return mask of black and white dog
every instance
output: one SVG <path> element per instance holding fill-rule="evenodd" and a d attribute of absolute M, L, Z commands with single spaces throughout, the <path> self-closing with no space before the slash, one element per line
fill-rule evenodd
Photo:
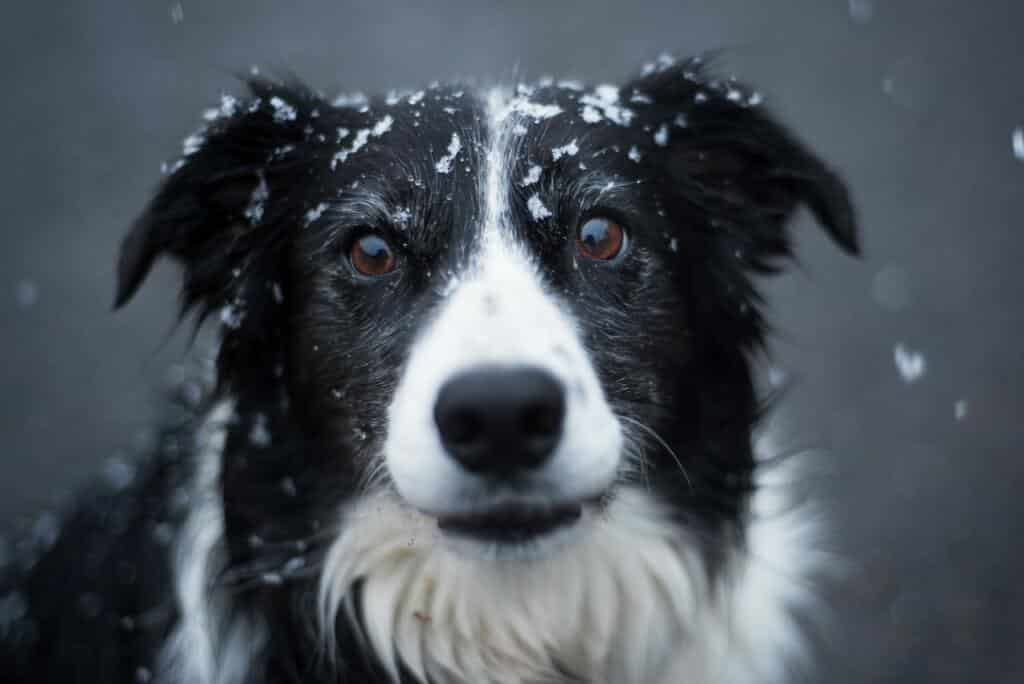
<path fill-rule="evenodd" d="M 622 87 L 548 80 L 507 90 L 439 86 L 372 99 L 351 95 L 332 101 L 300 85 L 253 77 L 247 98 L 222 97 L 127 238 L 118 264 L 118 306 L 130 299 L 158 257 L 170 255 L 183 264 L 183 311 L 221 318 L 215 387 L 190 425 L 169 431 L 130 487 L 92 495 L 4 596 L 4 681 L 193 683 L 642 684 L 779 681 L 803 647 L 798 613 L 812 601 L 808 581 L 821 565 L 815 520 L 788 502 L 778 463 L 755 457 L 753 429 L 763 409 L 751 368 L 767 330 L 753 276 L 774 272 L 791 251 L 786 222 L 801 205 L 849 252 L 858 251 L 854 215 L 843 183 L 762 108 L 758 93 L 709 75 L 698 60 L 663 59 Z"/>

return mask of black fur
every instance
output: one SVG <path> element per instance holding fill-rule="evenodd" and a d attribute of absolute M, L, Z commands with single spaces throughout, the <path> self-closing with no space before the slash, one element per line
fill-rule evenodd
<path fill-rule="evenodd" d="M 195 312 L 198 321 L 220 314 L 222 336 L 212 397 L 231 396 L 238 402 L 227 435 L 221 482 L 227 563 L 217 582 L 230 589 L 237 610 L 264 617 L 270 631 L 249 682 L 384 681 L 348 624 L 340 624 L 339 671 L 330 672 L 320 654 L 313 620 L 318 565 L 336 530 L 338 503 L 355 495 L 386 430 L 385 411 L 417 329 L 435 311 L 450 273 L 460 271 L 480 231 L 481 207 L 477 175 L 488 142 L 483 103 L 468 89 L 434 86 L 421 97 L 339 107 L 300 84 L 251 79 L 250 95 L 205 128 L 204 142 L 171 173 L 123 243 L 115 304 L 128 302 L 157 258 L 170 255 L 183 266 L 182 313 Z M 522 178 L 533 163 L 544 165 L 538 189 L 553 215 L 540 226 L 529 218 L 525 188 L 509 187 L 519 240 L 530 245 L 550 286 L 572 309 L 614 411 L 653 428 L 681 459 L 685 474 L 668 451 L 651 448 L 649 481 L 687 529 L 703 540 L 710 573 L 725 539 L 741 533 L 738 522 L 752 485 L 751 431 L 761 411 L 752 380 L 751 356 L 761 348 L 766 330 L 752 277 L 777 271 L 791 251 L 787 222 L 796 208 L 804 204 L 840 246 L 854 254 L 858 248 L 853 210 L 842 182 L 734 82 L 712 80 L 695 59 L 641 76 L 620 89 L 622 104 L 636 112 L 630 125 L 585 122 L 578 116 L 580 91 L 550 83 L 537 86 L 530 100 L 561 105 L 564 114 L 528 127 L 511 178 Z M 24 614 L 2 629 L 4 682 L 131 682 L 157 675 L 158 652 L 178 617 L 171 586 L 170 550 L 154 526 L 178 526 L 191 504 L 179 494 L 187 481 L 195 421 L 166 434 L 160 450 L 126 491 L 100 495 L 69 516 L 58 541 L 20 576 L 15 591 L 28 602 Z M 573 230 L 585 217 L 598 212 L 618 219 L 628 228 L 632 247 L 621 264 L 572 264 Z M 368 283 L 345 265 L 344 250 L 367 227 L 391 235 L 400 248 L 404 268 L 395 276 Z M 393 126 L 332 168 L 332 158 L 388 115 Z M 409 213 L 402 225 L 356 200 L 369 190 Z M 434 165 L 457 129 L 464 147 L 450 174 L 437 174 Z M 549 149 L 579 140 L 580 154 L 553 161 Z M 593 189 L 607 178 L 620 183 L 605 193 Z M 668 127 L 667 145 L 653 142 L 661 126 Z M 266 201 L 254 203 L 254 191 L 266 185 Z M 639 164 L 627 155 L 634 145 L 643 156 Z"/>

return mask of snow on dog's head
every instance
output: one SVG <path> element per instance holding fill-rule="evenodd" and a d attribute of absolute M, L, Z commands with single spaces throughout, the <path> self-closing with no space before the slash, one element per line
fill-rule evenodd
<path fill-rule="evenodd" d="M 281 576 L 281 591 L 317 586 L 321 625 L 329 642 L 342 622 L 362 635 L 386 670 L 441 682 L 655 681 L 685 667 L 699 683 L 720 671 L 736 619 L 788 639 L 781 621 L 792 595 L 748 566 L 758 479 L 751 434 L 760 408 L 749 361 L 766 333 L 752 276 L 776 271 L 791 249 L 787 223 L 797 206 L 806 205 L 840 246 L 857 251 L 852 209 L 842 182 L 762 109 L 758 93 L 705 75 L 699 62 L 662 60 L 624 87 L 545 81 L 511 90 L 450 87 L 330 101 L 299 86 L 256 81 L 249 100 L 229 100 L 213 111 L 124 245 L 117 300 L 130 298 L 157 255 L 170 252 L 185 264 L 184 305 L 222 314 L 224 338 L 218 365 L 220 390 L 234 399 L 221 470 L 226 562 L 237 577 L 286 563 L 309 571 Z M 794 544 L 788 575 L 799 583 L 803 527 L 759 536 Z M 755 583 L 766 597 L 756 610 L 734 605 Z"/>

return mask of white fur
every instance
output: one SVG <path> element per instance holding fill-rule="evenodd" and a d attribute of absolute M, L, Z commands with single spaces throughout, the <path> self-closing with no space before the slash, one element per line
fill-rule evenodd
<path fill-rule="evenodd" d="M 157 680 L 163 683 L 240 684 L 246 681 L 252 664 L 253 654 L 259 651 L 265 638 L 264 626 L 244 615 L 231 615 L 230 598 L 212 588 L 213 577 L 223 568 L 224 558 L 223 538 L 224 530 L 223 508 L 219 484 L 227 424 L 233 414 L 233 402 L 223 400 L 213 408 L 198 431 L 195 468 L 190 496 L 190 511 L 175 545 L 175 589 L 180 618 L 178 624 L 161 653 Z"/>
<path fill-rule="evenodd" d="M 518 117 L 509 114 L 509 105 L 498 90 L 490 99 L 492 136 L 481 184 L 485 213 L 478 250 L 451 290 L 439 313 L 413 343 L 406 367 L 390 407 L 388 435 L 384 449 L 389 475 L 403 498 L 418 509 L 435 513 L 465 512 L 495 501 L 482 480 L 459 466 L 444 450 L 432 415 L 436 398 L 444 383 L 460 372 L 484 365 L 539 368 L 550 372 L 566 387 L 566 417 L 561 441 L 550 461 L 533 475 L 531 487 L 548 501 L 570 501 L 593 497 L 606 490 L 618 474 L 623 441 L 620 425 L 610 408 L 571 318 L 557 298 L 543 288 L 539 273 L 524 248 L 509 238 L 507 197 L 512 185 L 508 163 L 514 143 L 512 128 Z"/>
<path fill-rule="evenodd" d="M 803 652 L 803 639 L 792 612 L 810 605 L 809 575 L 819 569 L 823 558 L 815 551 L 817 528 L 813 514 L 788 504 L 786 473 L 777 467 L 759 472 L 760 487 L 751 503 L 743 542 L 738 536 L 718 580 L 709 587 L 694 539 L 667 518 L 662 507 L 644 489 L 623 488 L 602 516 L 584 522 L 581 540 L 546 557 L 528 561 L 486 561 L 451 552 L 431 520 L 387 493 L 361 499 L 342 515 L 342 533 L 327 555 L 321 580 L 320 617 L 330 641 L 338 612 L 345 606 L 352 618 L 350 587 L 359 578 L 364 579 L 361 609 L 368 641 L 394 677 L 400 660 L 421 680 L 449 684 L 547 684 L 561 681 L 558 665 L 588 682 L 615 684 L 688 684 L 777 682 Z"/>

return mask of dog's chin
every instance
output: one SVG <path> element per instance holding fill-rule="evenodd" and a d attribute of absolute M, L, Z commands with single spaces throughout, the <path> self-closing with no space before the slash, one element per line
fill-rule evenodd
<path fill-rule="evenodd" d="M 451 552 L 466 558 L 482 560 L 523 561 L 538 560 L 555 555 L 584 536 L 593 512 L 593 504 L 585 501 L 538 504 L 513 503 L 467 512 L 434 515 L 442 539 Z"/>

